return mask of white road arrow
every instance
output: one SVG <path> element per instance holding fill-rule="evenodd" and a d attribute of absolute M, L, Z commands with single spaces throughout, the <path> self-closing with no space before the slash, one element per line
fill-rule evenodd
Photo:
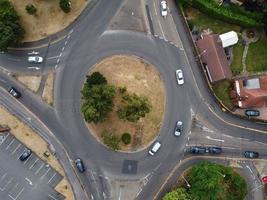
<path fill-rule="evenodd" d="M 225 141 L 221 139 L 211 138 L 210 136 L 206 136 L 207 139 L 221 142 L 223 142 Z"/>

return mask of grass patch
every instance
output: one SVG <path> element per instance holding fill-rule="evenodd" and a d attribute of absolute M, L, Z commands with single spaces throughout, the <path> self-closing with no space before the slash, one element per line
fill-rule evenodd
<path fill-rule="evenodd" d="M 230 96 L 231 86 L 231 81 L 227 80 L 226 80 L 213 84 L 213 86 L 212 87 L 216 95 L 228 109 L 232 110 L 233 106 Z"/>
<path fill-rule="evenodd" d="M 236 43 L 238 44 L 234 45 L 233 50 L 233 60 L 230 67 L 234 76 L 237 75 L 239 75 L 242 71 L 242 57 L 244 49 L 244 46 L 240 43 Z"/>
<path fill-rule="evenodd" d="M 199 31 L 210 28 L 214 33 L 221 34 L 230 31 L 234 30 L 232 31 L 240 32 L 241 27 L 236 25 L 230 24 L 214 18 L 212 18 L 200 12 L 196 9 L 192 8 L 186 8 L 185 11 L 186 17 L 187 15 L 187 22 L 188 20 L 189 24 L 194 25 L 198 27 Z"/>
<path fill-rule="evenodd" d="M 249 47 L 246 61 L 247 67 L 247 71 L 250 72 L 258 72 L 267 71 L 267 39 L 260 39 L 260 40 L 254 43 L 251 43 Z"/>

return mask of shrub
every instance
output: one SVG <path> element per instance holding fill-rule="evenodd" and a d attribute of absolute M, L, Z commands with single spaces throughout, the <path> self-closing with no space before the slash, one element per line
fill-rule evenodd
<path fill-rule="evenodd" d="M 118 136 L 114 135 L 114 133 L 110 132 L 110 134 L 107 130 L 103 130 L 101 136 L 103 139 L 104 144 L 105 144 L 112 149 L 115 150 L 115 151 L 120 149 L 119 144 L 120 140 Z"/>
<path fill-rule="evenodd" d="M 99 72 L 93 72 L 90 76 L 86 76 L 87 78 L 86 83 L 90 86 L 96 85 L 107 84 L 107 81 L 105 77 Z"/>
<path fill-rule="evenodd" d="M 60 7 L 65 13 L 69 13 L 71 9 L 71 1 L 69 0 L 60 0 L 59 5 L 60 3 Z"/>
<path fill-rule="evenodd" d="M 118 90 L 120 94 L 125 94 L 125 93 L 127 90 L 128 89 L 124 86 L 120 86 L 119 88 L 118 86 Z"/>
<path fill-rule="evenodd" d="M 33 15 L 35 15 L 37 11 L 37 8 L 32 4 L 27 4 L 25 8 L 28 14 Z"/>
<path fill-rule="evenodd" d="M 131 143 L 131 135 L 128 133 L 123 133 L 121 137 L 122 142 L 126 145 Z"/>

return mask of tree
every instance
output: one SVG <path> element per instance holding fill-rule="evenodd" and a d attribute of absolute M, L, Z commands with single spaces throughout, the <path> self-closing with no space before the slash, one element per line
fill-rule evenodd
<path fill-rule="evenodd" d="M 95 122 L 93 123 L 103 122 L 107 117 L 109 112 L 112 111 L 113 105 L 113 100 L 116 93 L 115 87 L 110 85 L 93 85 L 92 87 L 88 87 L 88 83 L 87 85 L 86 83 L 81 92 L 83 97 L 84 102 L 81 108 L 82 114 L 83 112 L 84 117 L 87 122 Z"/>
<path fill-rule="evenodd" d="M 60 7 L 65 13 L 69 13 L 71 9 L 71 1 L 69 0 L 60 0 L 59 5 L 60 3 Z"/>
<path fill-rule="evenodd" d="M 28 13 L 28 14 L 33 15 L 35 15 L 37 11 L 37 8 L 32 4 L 27 4 L 25 8 Z"/>
<path fill-rule="evenodd" d="M 185 189 L 186 188 L 178 188 L 166 194 L 163 198 L 163 200 L 189 200 L 189 198 L 187 193 Z"/>
<path fill-rule="evenodd" d="M 105 77 L 99 72 L 93 72 L 90 76 L 86 76 L 87 78 L 86 83 L 90 86 L 94 85 L 107 84 L 107 81 Z"/>
<path fill-rule="evenodd" d="M 141 117 L 145 117 L 146 114 L 150 112 L 151 108 L 151 105 L 147 98 L 144 96 L 138 96 L 138 95 L 134 93 L 135 94 L 125 94 L 122 98 L 122 106 L 118 109 L 117 113 L 120 119 L 125 119 L 131 122 L 137 122 Z"/>
<path fill-rule="evenodd" d="M 0 49 L 1 51 L 5 51 L 9 46 L 14 46 L 23 38 L 24 32 L 23 28 L 20 25 L 19 21 L 20 19 L 16 11 L 9 1 L 7 0 L 0 0 Z"/>

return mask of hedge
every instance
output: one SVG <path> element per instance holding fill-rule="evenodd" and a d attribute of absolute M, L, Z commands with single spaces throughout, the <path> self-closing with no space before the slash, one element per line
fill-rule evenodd
<path fill-rule="evenodd" d="M 181 0 L 179 1 L 177 0 L 178 4 L 179 2 L 184 6 L 189 6 L 191 5 L 199 10 L 204 13 L 212 17 L 214 17 L 226 22 L 239 25 L 243 27 L 259 27 L 263 26 L 262 19 L 263 19 L 263 15 L 262 13 L 258 13 L 247 11 L 246 11 L 242 8 L 236 7 L 238 6 L 233 6 L 231 5 L 227 7 L 223 6 L 221 6 L 213 0 Z"/>

